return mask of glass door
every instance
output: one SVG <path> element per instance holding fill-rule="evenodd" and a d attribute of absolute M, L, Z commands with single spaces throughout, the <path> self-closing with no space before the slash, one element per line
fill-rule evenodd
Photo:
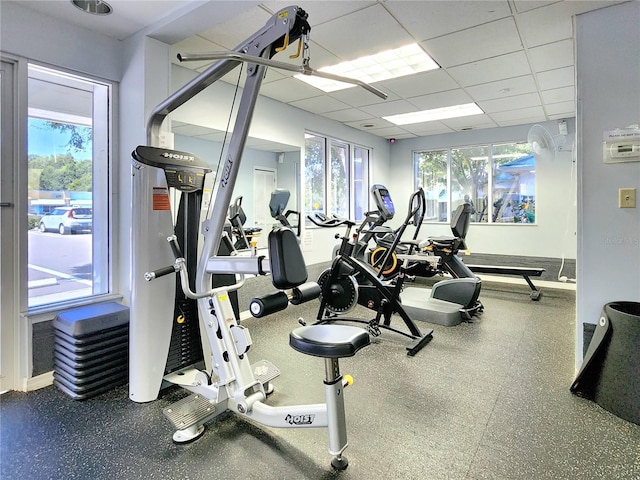
<path fill-rule="evenodd" d="M 0 113 L 0 148 L 1 152 L 0 167 L 0 310 L 0 392 L 16 388 L 18 380 L 17 370 L 18 362 L 16 361 L 18 328 L 18 303 L 16 299 L 17 291 L 15 279 L 18 266 L 16 261 L 14 232 L 17 222 L 15 178 L 15 147 L 14 123 L 16 118 L 14 100 L 14 80 L 15 64 L 2 60 L 0 71 L 1 108 Z"/>

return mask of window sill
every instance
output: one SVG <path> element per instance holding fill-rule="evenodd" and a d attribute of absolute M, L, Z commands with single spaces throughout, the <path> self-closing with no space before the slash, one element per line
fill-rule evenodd
<path fill-rule="evenodd" d="M 121 301 L 124 297 L 120 294 L 105 294 L 96 296 L 86 297 L 66 302 L 46 305 L 30 308 L 23 316 L 31 321 L 32 324 L 53 320 L 59 312 L 75 308 L 111 301 Z"/>

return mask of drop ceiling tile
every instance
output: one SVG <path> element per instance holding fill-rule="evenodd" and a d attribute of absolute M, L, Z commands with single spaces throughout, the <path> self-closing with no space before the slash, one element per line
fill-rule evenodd
<path fill-rule="evenodd" d="M 529 53 L 534 71 L 539 72 L 556 69 L 569 66 L 574 65 L 574 47 L 572 39 L 569 39 L 529 49 Z"/>
<path fill-rule="evenodd" d="M 537 73 L 538 82 L 541 90 L 548 90 L 562 87 L 573 86 L 575 81 L 575 70 L 573 66 L 569 66 L 558 69 Z"/>
<path fill-rule="evenodd" d="M 379 82 L 372 85 L 384 92 L 388 96 L 386 100 L 381 98 L 374 94 L 362 88 L 355 86 L 351 88 L 337 91 L 329 93 L 331 96 L 353 107 L 360 107 L 368 105 L 374 105 L 388 102 L 400 99 L 402 97 L 383 87 L 383 82 Z"/>
<path fill-rule="evenodd" d="M 573 86 L 550 90 L 546 90 L 541 92 L 543 102 L 546 104 L 559 103 L 563 102 L 572 101 L 575 99 L 575 90 Z"/>
<path fill-rule="evenodd" d="M 496 122 L 486 115 L 473 115 L 473 116 L 445 119 L 441 121 L 446 126 L 457 131 L 460 131 L 464 129 L 473 129 L 492 128 L 497 126 Z"/>
<path fill-rule="evenodd" d="M 497 122 L 500 127 L 504 127 L 518 125 L 529 124 L 543 122 L 547 120 L 544 115 L 536 115 L 534 116 L 526 117 L 515 119 L 508 119 L 502 120 Z M 518 140 L 517 138 L 513 140 Z M 525 138 L 521 140 L 526 140 Z"/>
<path fill-rule="evenodd" d="M 536 92 L 537 88 L 532 74 L 519 77 L 467 87 L 466 90 L 476 101 L 480 101 L 501 98 L 528 93 Z"/>
<path fill-rule="evenodd" d="M 439 69 L 380 82 L 380 88 L 386 91 L 392 91 L 405 98 L 456 89 L 460 87 L 445 70 Z"/>
<path fill-rule="evenodd" d="M 319 96 L 323 95 L 325 93 L 320 90 L 292 77 L 288 77 L 281 80 L 268 83 L 261 86 L 260 94 L 277 100 L 286 103 Z"/>
<path fill-rule="evenodd" d="M 337 121 L 342 122 L 352 122 L 365 120 L 372 117 L 367 113 L 362 111 L 356 108 L 350 108 L 346 109 L 324 113 L 324 116 Z"/>
<path fill-rule="evenodd" d="M 534 47 L 566 39 L 572 38 L 573 34 L 573 26 L 570 2 L 561 2 L 541 8 L 534 9 L 518 15 L 516 19 L 518 28 L 527 47 Z"/>
<path fill-rule="evenodd" d="M 572 0 L 568 1 L 553 2 L 540 8 L 529 9 L 524 13 L 519 13 L 516 17 L 516 23 L 525 43 L 529 47 L 534 47 L 573 37 L 573 16 L 582 13 L 612 5 L 621 1 L 601 0 Z M 516 2 L 517 12 L 523 12 L 520 8 L 524 5 L 537 3 L 526 0 Z"/>
<path fill-rule="evenodd" d="M 499 99 L 490 100 L 479 102 L 478 104 L 485 113 L 492 113 L 513 110 L 529 107 L 540 106 L 541 104 L 540 95 L 536 92 L 526 94 L 507 97 Z"/>
<path fill-rule="evenodd" d="M 295 107 L 317 114 L 322 114 L 326 112 L 344 109 L 349 106 L 327 95 L 321 95 L 316 97 L 290 102 L 289 104 Z"/>
<path fill-rule="evenodd" d="M 381 137 L 390 138 L 408 138 L 409 134 L 402 128 L 397 126 L 391 126 L 393 127 L 381 128 L 376 128 L 362 129 L 364 130 Z"/>
<path fill-rule="evenodd" d="M 387 121 L 382 118 L 378 117 L 371 117 L 364 120 L 348 122 L 345 122 L 346 125 L 362 130 L 371 130 L 377 128 L 384 128 L 397 127 L 392 123 Z M 369 126 L 373 123 L 373 127 Z"/>
<path fill-rule="evenodd" d="M 504 0 L 498 1 L 478 1 L 468 0 L 466 1 L 410 1 L 386 2 L 385 6 L 411 34 L 415 38 L 421 41 L 438 37 L 450 33 L 509 16 L 511 12 L 508 2 Z"/>
<path fill-rule="evenodd" d="M 414 134 L 418 136 L 426 136 L 454 132 L 455 130 L 445 125 L 439 121 L 432 121 L 409 125 L 404 125 L 403 128 L 409 132 Z"/>
<path fill-rule="evenodd" d="M 263 27 L 272 15 L 260 7 L 256 6 L 239 16 L 220 23 L 205 31 L 199 35 L 212 42 L 224 46 L 228 51 L 239 45 Z"/>
<path fill-rule="evenodd" d="M 411 112 L 416 111 L 416 107 L 413 104 L 401 99 L 402 100 L 388 101 L 374 105 L 371 105 L 360 107 L 361 110 L 375 117 L 380 117 Z"/>
<path fill-rule="evenodd" d="M 375 1 L 332 1 L 302 0 L 294 3 L 305 11 L 308 15 L 308 20 L 311 26 L 312 38 L 313 36 L 314 28 L 333 19 L 341 17 L 375 4 Z M 273 13 L 275 13 L 290 3 L 269 1 L 261 4 Z"/>
<path fill-rule="evenodd" d="M 439 65 L 446 67 L 464 64 L 474 61 L 522 50 L 522 44 L 513 18 L 509 17 L 439 37 L 422 43 L 426 50 Z"/>
<path fill-rule="evenodd" d="M 535 121 L 544 121 L 545 117 L 543 109 L 541 106 L 536 106 L 515 110 L 500 112 L 490 114 L 490 117 L 499 124 L 503 125 L 503 122 L 533 118 L 538 119 Z M 523 121 L 520 123 L 527 123 Z"/>
<path fill-rule="evenodd" d="M 337 64 L 342 61 L 335 55 L 328 51 L 316 42 L 310 41 L 308 51 L 309 65 L 312 69 L 317 70 L 323 67 Z M 290 45 L 288 49 L 276 55 L 273 60 L 298 67 L 302 66 L 303 57 L 302 52 L 299 58 L 290 58 L 291 55 L 297 54 L 298 43 Z M 295 72 L 282 71 L 290 75 L 294 75 L 297 73 Z"/>
<path fill-rule="evenodd" d="M 444 92 L 440 92 L 428 95 L 425 95 L 408 99 L 411 103 L 417 107 L 417 110 L 424 110 L 444 107 L 469 103 L 473 103 L 473 99 L 462 89 L 457 89 Z"/>
<path fill-rule="evenodd" d="M 380 51 L 403 46 L 414 42 L 414 40 L 386 10 L 380 3 L 350 14 L 342 16 L 313 28 L 311 34 L 314 41 L 343 60 L 352 60 L 365 55 L 369 55 Z"/>
<path fill-rule="evenodd" d="M 545 109 L 548 115 L 550 116 L 564 115 L 568 117 L 575 117 L 576 113 L 576 108 L 575 101 L 569 101 L 565 102 L 555 103 L 545 105 Z"/>
<path fill-rule="evenodd" d="M 525 54 L 521 51 L 508 54 L 459 66 L 448 68 L 447 71 L 460 85 L 464 87 L 512 78 L 532 74 Z"/>
<path fill-rule="evenodd" d="M 528 11 L 533 9 L 537 9 L 546 5 L 553 4 L 559 0 L 514 0 L 514 5 L 517 12 L 523 12 Z"/>

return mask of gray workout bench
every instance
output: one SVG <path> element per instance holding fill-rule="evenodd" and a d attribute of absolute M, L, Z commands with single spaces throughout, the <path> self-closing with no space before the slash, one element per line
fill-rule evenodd
<path fill-rule="evenodd" d="M 525 267 L 503 266 L 473 265 L 466 265 L 473 273 L 480 273 L 502 275 L 509 275 L 522 276 L 531 289 L 530 298 L 534 301 L 538 301 L 542 295 L 542 293 L 533 283 L 529 277 L 540 277 L 545 270 L 544 268 L 531 268 Z"/>

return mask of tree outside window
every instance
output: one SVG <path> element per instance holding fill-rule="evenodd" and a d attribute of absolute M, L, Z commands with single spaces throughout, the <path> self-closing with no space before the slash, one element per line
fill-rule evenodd
<path fill-rule="evenodd" d="M 425 193 L 426 200 L 425 221 L 444 222 L 448 222 L 447 212 L 449 208 L 448 165 L 448 150 L 437 150 L 439 151 L 418 152 L 414 163 L 416 182 L 416 189 L 422 187 Z"/>
<path fill-rule="evenodd" d="M 331 216 L 335 215 L 342 218 L 349 218 L 356 221 L 362 220 L 369 206 L 369 179 L 371 155 L 371 150 L 367 148 L 350 144 L 346 142 L 310 133 L 305 134 L 304 207 L 305 217 L 320 214 Z"/>
<path fill-rule="evenodd" d="M 489 223 L 535 223 L 536 178 L 535 171 L 535 157 L 528 143 L 506 143 L 502 144 L 459 147 L 414 153 L 414 164 L 415 186 L 424 188 L 427 199 L 427 207 L 425 221 L 448 222 L 457 206 L 464 202 L 473 206 L 472 222 Z"/>
<path fill-rule="evenodd" d="M 492 221 L 496 223 L 535 223 L 535 184 L 536 180 L 535 169 L 535 157 L 527 143 L 513 144 L 493 145 L 493 200 Z"/>
<path fill-rule="evenodd" d="M 305 199 L 304 204 L 305 218 L 310 215 L 312 216 L 319 212 L 325 213 L 325 139 L 317 136 L 307 135 L 305 146 L 305 173 L 304 177 L 305 185 Z"/>

